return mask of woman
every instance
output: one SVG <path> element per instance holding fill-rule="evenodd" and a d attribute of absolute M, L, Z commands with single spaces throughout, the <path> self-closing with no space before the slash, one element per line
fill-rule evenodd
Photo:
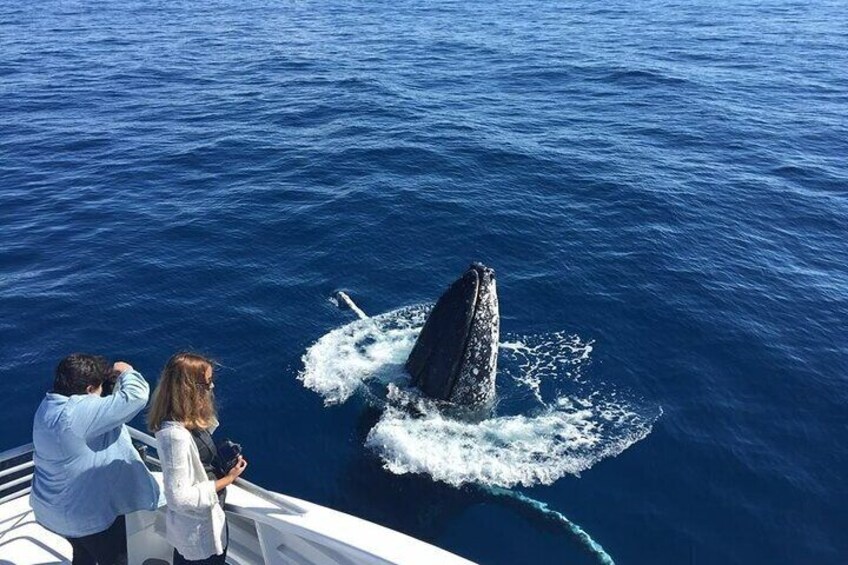
<path fill-rule="evenodd" d="M 153 396 L 148 416 L 148 426 L 156 436 L 163 475 L 166 503 L 166 538 L 174 547 L 173 565 L 186 563 L 201 564 L 225 564 L 228 541 L 222 497 L 225 490 L 246 469 L 247 463 L 240 455 L 237 463 L 226 475 L 216 478 L 212 471 L 213 460 L 217 454 L 211 434 L 218 425 L 213 394 L 213 367 L 211 361 L 199 355 L 188 353 L 178 353 L 169 360 L 163 371 Z"/>

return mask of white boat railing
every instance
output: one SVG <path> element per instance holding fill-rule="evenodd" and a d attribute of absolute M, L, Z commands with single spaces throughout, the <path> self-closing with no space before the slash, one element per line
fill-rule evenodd
<path fill-rule="evenodd" d="M 28 494 L 31 490 L 34 465 L 34 446 L 32 442 L 0 453 L 0 496 L 0 504 Z M 129 434 L 136 443 L 155 450 L 157 446 L 155 437 L 128 426 Z M 274 493 L 265 490 L 260 487 L 240 478 L 237 482 L 243 488 L 270 500 L 274 499 Z M 157 469 L 161 467 L 158 458 L 141 450 L 144 463 Z M 23 471 L 31 471 L 27 474 L 21 475 Z M 285 501 L 276 501 L 285 505 Z M 23 487 L 15 490 L 15 487 Z"/>
<path fill-rule="evenodd" d="M 33 443 L 0 452 L 0 504 L 26 495 L 30 492 L 33 475 L 34 462 L 32 458 L 34 451 Z"/>
<path fill-rule="evenodd" d="M 281 510 L 294 514 L 303 514 L 305 510 L 293 504 L 278 494 L 263 488 L 242 478 L 238 478 L 235 483 L 241 488 L 255 495 L 279 506 Z M 155 437 L 140 431 L 135 428 L 128 426 L 130 435 L 137 445 L 141 444 L 148 448 L 157 449 L 157 443 Z M 142 452 L 142 456 L 148 467 L 161 468 L 160 462 L 158 458 L 148 453 Z"/>

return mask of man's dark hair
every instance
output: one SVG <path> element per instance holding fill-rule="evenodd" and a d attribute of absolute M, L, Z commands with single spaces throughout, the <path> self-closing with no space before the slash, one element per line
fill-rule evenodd
<path fill-rule="evenodd" d="M 53 392 L 68 396 L 79 394 L 86 394 L 88 386 L 92 386 L 96 389 L 101 385 L 109 374 L 110 368 L 108 362 L 104 357 L 86 354 L 74 353 L 64 358 L 56 368 Z"/>

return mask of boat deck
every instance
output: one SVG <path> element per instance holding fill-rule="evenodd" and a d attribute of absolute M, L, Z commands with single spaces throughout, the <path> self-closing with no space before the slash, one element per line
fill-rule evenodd
<path fill-rule="evenodd" d="M 230 565 L 278 564 L 355 565 L 385 565 L 393 563 L 467 565 L 471 562 L 430 544 L 365 520 L 296 498 L 266 490 L 242 478 L 228 488 L 226 511 L 229 528 L 229 543 L 227 561 Z M 32 476 L 32 443 L 0 454 L 0 565 L 35 565 L 71 563 L 72 546 L 64 539 L 36 524 L 29 500 Z M 155 511 L 139 511 L 126 515 L 128 559 L 129 565 L 168 565 L 174 551 L 165 538 L 165 506 Z M 156 447 L 154 438 L 130 428 L 133 439 L 154 451 Z M 161 478 L 156 457 L 145 453 L 145 459 L 161 485 Z"/>
<path fill-rule="evenodd" d="M 26 565 L 71 563 L 72 551 L 70 544 L 63 538 L 48 531 L 36 523 L 29 502 L 29 496 L 23 496 L 0 505 L 0 565 Z"/>

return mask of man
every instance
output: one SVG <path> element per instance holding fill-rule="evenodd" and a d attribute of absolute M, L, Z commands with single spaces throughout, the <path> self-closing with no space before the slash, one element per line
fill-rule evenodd
<path fill-rule="evenodd" d="M 37 521 L 46 528 L 68 539 L 73 549 L 73 565 L 111 565 L 127 563 L 125 514 L 142 509 L 156 509 L 159 497 L 159 487 L 133 446 L 125 424 L 146 406 L 150 389 L 144 378 L 127 363 L 117 362 L 110 366 L 103 357 L 84 354 L 71 354 L 57 366 L 53 388 L 42 401 L 34 417 L 33 432 L 35 470 L 30 500 Z M 108 396 L 101 396 L 105 382 L 108 388 L 114 378 L 114 390 Z"/>

